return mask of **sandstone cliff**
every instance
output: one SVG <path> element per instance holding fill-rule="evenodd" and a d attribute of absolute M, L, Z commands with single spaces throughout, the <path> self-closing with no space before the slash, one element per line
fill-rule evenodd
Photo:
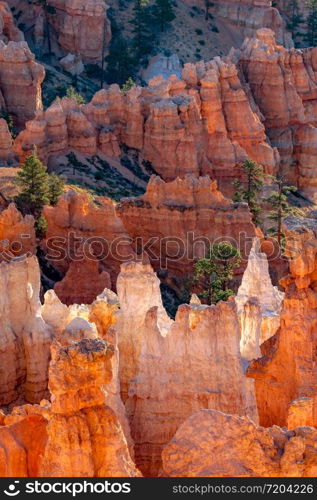
<path fill-rule="evenodd" d="M 45 240 L 42 244 L 49 262 L 65 276 L 64 280 L 56 284 L 55 289 L 60 298 L 66 303 L 91 303 L 106 287 L 115 286 L 121 262 L 133 258 L 133 253 L 127 233 L 120 219 L 116 214 L 114 202 L 107 198 L 98 198 L 98 204 L 91 202 L 87 196 L 71 190 L 61 196 L 56 206 L 45 206 L 43 212 L 48 222 Z"/>
<path fill-rule="evenodd" d="M 205 306 L 197 304 L 179 306 L 175 322 L 168 318 L 162 306 L 159 290 L 159 282 L 149 265 L 129 263 L 123 265 L 118 280 L 118 293 L 120 306 L 115 327 L 118 333 L 118 341 L 120 356 L 119 375 L 123 400 L 129 416 L 131 431 L 135 444 L 135 454 L 136 464 L 145 475 L 157 475 L 161 461 L 160 457 L 162 448 L 173 435 L 181 423 L 195 410 L 205 408 L 214 408 L 223 411 L 252 416 L 256 421 L 257 415 L 253 387 L 245 376 L 239 348 L 240 334 L 236 309 L 234 301 L 220 303 L 216 306 Z"/>
<path fill-rule="evenodd" d="M 240 272 L 244 269 L 247 255 L 250 250 L 252 238 L 256 235 L 256 229 L 252 222 L 247 205 L 242 203 L 235 203 L 224 197 L 217 187 L 217 183 L 208 177 L 202 177 L 196 178 L 190 174 L 182 178 L 178 178 L 171 182 L 165 182 L 159 177 L 152 176 L 148 184 L 146 193 L 140 197 L 123 200 L 117 208 L 117 212 L 134 244 L 135 253 L 141 253 L 142 249 L 140 243 L 143 242 L 143 249 L 147 254 L 154 269 L 161 271 L 162 276 L 166 278 L 167 272 L 170 279 L 181 278 L 192 275 L 194 262 L 205 255 L 212 244 L 228 239 L 240 249 L 244 259 L 241 266 Z"/>

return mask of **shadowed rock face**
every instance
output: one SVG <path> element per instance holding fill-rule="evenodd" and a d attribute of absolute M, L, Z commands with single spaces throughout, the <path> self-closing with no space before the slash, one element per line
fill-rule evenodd
<path fill-rule="evenodd" d="M 299 218 L 289 217 L 285 219 L 284 230 L 287 240 L 286 252 L 290 260 L 290 275 L 282 279 L 281 283 L 285 289 L 285 296 L 281 316 L 280 328 L 274 337 L 268 340 L 261 346 L 262 356 L 259 360 L 252 362 L 248 372 L 249 376 L 255 379 L 258 409 L 261 425 L 268 426 L 275 425 L 286 426 L 291 402 L 300 398 L 311 398 L 312 411 L 302 408 L 305 414 L 304 421 L 316 426 L 316 389 L 317 385 L 316 370 L 316 287 L 317 223 L 314 212 L 310 218 Z M 301 410 L 299 405 L 297 411 Z"/>
<path fill-rule="evenodd" d="M 230 477 L 315 477 L 317 470 L 316 451 L 317 429 L 312 427 L 298 427 L 291 431 L 287 431 L 276 426 L 269 428 L 259 427 L 247 418 L 234 415 L 229 415 L 213 410 L 201 410 L 190 416 L 179 428 L 174 437 L 162 452 L 163 475 L 174 477 L 215 477 L 219 476 Z"/>

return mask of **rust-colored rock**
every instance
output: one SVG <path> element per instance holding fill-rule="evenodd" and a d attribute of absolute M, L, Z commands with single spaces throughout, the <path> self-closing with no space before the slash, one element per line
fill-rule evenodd
<path fill-rule="evenodd" d="M 235 303 L 231 301 L 213 306 L 195 304 L 179 306 L 175 321 L 170 320 L 162 306 L 159 288 L 159 282 L 149 265 L 131 263 L 123 265 L 118 280 L 118 294 L 120 302 L 120 310 L 117 315 L 117 323 L 115 327 L 118 333 L 120 358 L 119 373 L 122 395 L 129 417 L 132 436 L 135 443 L 135 457 L 137 465 L 145 475 L 157 475 L 161 461 L 160 457 L 162 448 L 173 435 L 181 423 L 195 410 L 205 408 L 215 408 L 219 410 L 257 417 L 253 387 L 245 376 L 239 348 L 240 334 Z"/>
<path fill-rule="evenodd" d="M 49 0 L 48 4 L 55 8 L 56 12 L 48 17 L 57 34 L 57 38 L 59 43 L 64 50 L 73 54 L 81 56 L 83 60 L 89 61 L 100 62 L 103 54 L 103 42 L 105 45 L 104 55 L 106 55 L 111 36 L 111 31 L 110 22 L 107 16 L 108 5 L 102 0 Z"/>
<path fill-rule="evenodd" d="M 22 216 L 13 203 L 11 203 L 8 207 L 0 213 L 0 261 L 9 261 L 14 257 L 19 256 L 24 254 L 33 255 L 36 253 L 36 240 L 34 226 L 34 218 L 30 215 Z"/>
<path fill-rule="evenodd" d="M 0 41 L 0 98 L 7 112 L 12 115 L 17 125 L 23 126 L 27 120 L 33 119 L 37 110 L 42 110 L 41 85 L 44 79 L 45 73 L 43 66 L 35 61 L 35 57 L 30 50 L 26 42 L 22 41 L 18 42 L 10 41 L 7 46 L 3 41 Z"/>
<path fill-rule="evenodd" d="M 168 274 L 172 279 L 192 275 L 193 262 L 205 255 L 211 244 L 228 239 L 233 244 L 240 248 L 244 258 L 239 273 L 245 268 L 247 257 L 246 253 L 250 251 L 252 239 L 256 233 L 247 205 L 242 203 L 234 203 L 230 200 L 225 198 L 217 188 L 217 183 L 208 177 L 197 178 L 188 174 L 185 178 L 178 178 L 166 184 L 161 178 L 153 176 L 148 183 L 146 193 L 140 197 L 123 200 L 116 210 L 133 241 L 136 253 L 143 253 L 139 243 L 143 242 L 143 251 L 147 253 L 151 263 L 155 270 L 160 270 L 163 277 Z"/>
<path fill-rule="evenodd" d="M 132 251 L 127 233 L 120 219 L 115 212 L 115 205 L 111 200 L 105 197 L 98 199 L 98 205 L 91 201 L 87 196 L 74 191 L 67 191 L 59 200 L 56 206 L 50 206 L 44 207 L 43 213 L 48 222 L 45 240 L 43 246 L 47 258 L 57 270 L 66 275 L 63 282 L 57 284 L 55 289 L 58 295 L 67 303 L 91 303 L 106 287 L 110 288 L 109 273 L 111 278 L 111 284 L 115 287 L 116 280 L 120 267 L 120 263 L 133 257 Z"/>
<path fill-rule="evenodd" d="M 255 379 L 258 409 L 261 425 L 268 426 L 275 425 L 286 426 L 291 402 L 300 398 L 311 398 L 313 407 L 309 425 L 317 425 L 317 388 L 316 365 L 316 337 L 315 333 L 316 315 L 316 264 L 317 246 L 315 234 L 317 223 L 312 212 L 310 218 L 296 218 L 290 217 L 285 219 L 284 230 L 287 240 L 286 252 L 290 260 L 290 275 L 285 277 L 281 282 L 285 289 L 285 295 L 281 315 L 281 325 L 276 335 L 262 344 L 262 357 L 251 364 L 248 374 Z"/>
<path fill-rule="evenodd" d="M 0 1 L 0 39 L 6 43 L 8 43 L 8 41 L 12 41 L 17 42 L 24 41 L 24 35 L 16 25 L 13 15 L 7 3 L 8 2 Z"/>
<path fill-rule="evenodd" d="M 72 477 L 95 476 L 99 477 L 134 476 L 139 475 L 130 457 L 125 437 L 118 421 L 114 413 L 106 404 L 105 393 L 102 388 L 105 384 L 109 383 L 112 377 L 111 364 L 110 360 L 113 355 L 113 347 L 102 340 L 85 339 L 68 347 L 52 346 L 52 359 L 49 372 L 50 380 L 49 385 L 52 396 L 51 416 L 47 428 L 48 439 L 39 476 L 55 476 Z"/>
<path fill-rule="evenodd" d="M 51 330 L 45 323 L 40 313 L 41 304 L 39 300 L 40 284 L 40 272 L 36 257 L 22 257 L 0 264 L 0 278 L 1 298 L 0 313 L 2 326 L 0 336 L 0 405 L 7 404 L 17 399 L 20 394 L 26 401 L 38 402 L 46 395 L 47 387 L 47 373 L 50 354 Z"/>
<path fill-rule="evenodd" d="M 201 410 L 190 416 L 180 427 L 171 441 L 164 449 L 162 454 L 163 470 L 163 475 L 176 477 L 315 477 L 317 472 L 317 460 L 316 451 L 317 429 L 312 427 L 298 427 L 291 431 L 287 431 L 276 426 L 269 428 L 259 427 L 246 417 L 225 414 L 214 410 Z"/>

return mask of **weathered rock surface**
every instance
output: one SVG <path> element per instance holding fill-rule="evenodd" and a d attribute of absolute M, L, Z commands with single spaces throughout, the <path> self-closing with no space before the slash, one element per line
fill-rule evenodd
<path fill-rule="evenodd" d="M 34 218 L 30 215 L 23 216 L 17 209 L 13 202 L 9 206 L 0 213 L 0 261 L 9 261 L 14 257 L 26 254 L 31 255 L 35 255 L 36 251 L 36 240 L 34 226 Z"/>
<path fill-rule="evenodd" d="M 252 222 L 247 205 L 242 203 L 235 203 L 224 197 L 217 187 L 217 183 L 208 177 L 202 177 L 196 178 L 190 174 L 182 178 L 178 178 L 171 182 L 164 182 L 161 178 L 153 176 L 148 183 L 146 193 L 140 197 L 123 200 L 116 210 L 133 241 L 136 253 L 143 253 L 139 243 L 143 241 L 143 251 L 147 253 L 153 267 L 164 275 L 168 272 L 171 277 L 182 277 L 191 275 L 194 262 L 205 255 L 211 244 L 230 238 L 230 242 L 240 248 L 245 260 L 250 249 L 250 242 L 256 234 L 256 229 Z M 240 273 L 244 269 L 245 261 L 241 265 Z"/>
<path fill-rule="evenodd" d="M 261 425 L 268 426 L 275 425 L 286 426 L 287 422 L 289 407 L 292 401 L 301 398 L 311 398 L 313 406 L 309 425 L 317 425 L 317 409 L 316 342 L 315 328 L 316 320 L 316 262 L 317 248 L 316 235 L 317 223 L 313 212 L 310 218 L 286 218 L 283 230 L 286 235 L 287 241 L 286 251 L 290 261 L 290 275 L 285 277 L 281 282 L 285 289 L 285 296 L 281 316 L 280 328 L 275 336 L 263 343 L 261 347 L 262 357 L 252 363 L 248 371 L 249 376 L 255 378 L 258 408 Z"/>
<path fill-rule="evenodd" d="M 42 110 L 41 85 L 44 79 L 45 73 L 43 66 L 36 62 L 34 56 L 30 50 L 26 42 L 22 41 L 16 42 L 11 40 L 7 45 L 2 41 L 0 41 L 0 101 L 1 107 L 11 114 L 18 126 L 23 126 L 26 121 L 34 118 L 36 111 Z"/>
<path fill-rule="evenodd" d="M 52 396 L 51 416 L 47 427 L 48 439 L 40 471 L 41 476 L 101 477 L 134 476 L 139 475 L 130 457 L 126 441 L 121 427 L 113 411 L 108 407 L 103 386 L 110 382 L 112 375 L 111 364 L 110 360 L 113 354 L 113 347 L 104 341 L 96 339 L 86 339 L 67 347 L 53 346 L 49 375 L 50 380 L 49 385 Z"/>
<path fill-rule="evenodd" d="M 280 318 L 283 296 L 285 295 L 272 285 L 271 279 L 269 274 L 268 261 L 266 255 L 260 251 L 260 240 L 255 237 L 248 259 L 248 264 L 243 276 L 242 281 L 235 299 L 237 305 L 239 317 L 241 325 L 241 340 L 240 345 L 241 353 L 246 359 L 251 360 L 261 356 L 260 345 L 274 335 L 280 326 Z M 250 308 L 250 299 L 257 298 L 260 311 L 260 316 L 259 327 L 252 325 L 254 318 L 254 314 Z M 249 314 L 247 314 L 245 307 L 248 302 Z"/>
<path fill-rule="evenodd" d="M 58 41 L 64 50 L 73 54 L 81 56 L 83 60 L 90 61 L 101 62 L 103 51 L 103 44 L 105 44 L 104 56 L 107 54 L 107 50 L 111 37 L 111 31 L 110 22 L 107 16 L 108 5 L 102 0 L 49 0 L 48 4 L 55 8 L 56 12 L 49 16 L 49 20 L 57 34 Z"/>
<path fill-rule="evenodd" d="M 132 436 L 135 442 L 135 456 L 137 465 L 145 475 L 156 475 L 160 467 L 162 448 L 173 435 L 179 426 L 193 411 L 203 408 L 212 408 L 257 417 L 253 388 L 245 377 L 239 349 L 240 334 L 235 303 L 231 301 L 213 306 L 206 306 L 193 304 L 180 306 L 175 322 L 168 318 L 162 306 L 159 290 L 159 282 L 149 265 L 131 263 L 122 265 L 122 271 L 118 279 L 118 293 L 120 306 L 115 327 L 118 333 L 118 341 L 120 356 L 119 375 L 123 400 L 129 416 Z"/>
<path fill-rule="evenodd" d="M 0 4 L 0 38 L 3 42 L 7 43 L 11 41 L 17 42 L 24 41 L 24 36 L 20 29 L 16 26 L 14 18 L 10 9 L 7 2 L 1 1 Z"/>
<path fill-rule="evenodd" d="M 0 276 L 1 300 L 0 311 L 1 321 L 0 344 L 0 405 L 11 403 L 21 395 L 28 402 L 38 402 L 45 396 L 47 389 L 47 373 L 50 356 L 50 345 L 52 334 L 51 330 L 41 317 L 40 310 L 41 305 L 39 300 L 40 284 L 40 273 L 38 264 L 35 256 L 27 258 L 23 256 L 9 262 L 0 264 Z"/>
<path fill-rule="evenodd" d="M 43 213 L 48 222 L 46 236 L 43 245 L 48 261 L 65 276 L 64 280 L 56 284 L 55 289 L 60 298 L 68 304 L 75 303 L 91 303 L 106 287 L 115 286 L 121 262 L 133 258 L 133 253 L 127 233 L 120 219 L 116 214 L 114 202 L 107 198 L 99 198 L 99 205 L 90 201 L 87 196 L 74 191 L 67 191 L 59 200 L 56 206 L 48 206 L 44 208 Z"/>
<path fill-rule="evenodd" d="M 317 429 L 312 427 L 298 427 L 290 431 L 278 427 L 266 428 L 257 426 L 249 418 L 233 415 L 229 415 L 213 410 L 203 410 L 195 412 L 180 427 L 173 438 L 164 449 L 162 454 L 163 470 L 163 476 L 175 477 L 315 477 L 317 472 L 317 458 L 316 453 Z"/>

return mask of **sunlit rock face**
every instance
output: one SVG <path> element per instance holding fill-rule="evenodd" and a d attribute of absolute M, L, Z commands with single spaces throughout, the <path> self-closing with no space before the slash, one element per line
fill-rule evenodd
<path fill-rule="evenodd" d="M 11 414 L 4 416 L 0 426 L 0 470 L 2 476 L 78 477 L 131 477 L 140 475 L 130 457 L 127 442 L 118 419 L 113 411 L 107 404 L 107 393 L 104 389 L 113 377 L 111 359 L 114 352 L 112 345 L 102 340 L 88 338 L 62 346 L 58 343 L 52 344 L 52 358 L 49 371 L 49 384 L 51 395 L 51 404 L 43 399 L 40 405 L 28 405 L 14 408 Z"/>
<path fill-rule="evenodd" d="M 241 341 L 240 346 L 242 356 L 249 360 L 261 357 L 260 345 L 274 335 L 280 326 L 280 318 L 282 303 L 284 295 L 277 287 L 273 286 L 271 280 L 269 272 L 267 256 L 260 251 L 260 240 L 255 237 L 248 259 L 248 264 L 243 276 L 242 281 L 235 299 L 241 324 Z M 257 308 L 260 309 L 258 313 Z"/>
<path fill-rule="evenodd" d="M 311 213 L 309 218 L 299 218 L 289 217 L 285 219 L 283 230 L 286 236 L 286 252 L 290 261 L 290 274 L 283 279 L 281 283 L 285 289 L 285 296 L 282 309 L 280 327 L 275 336 L 263 343 L 261 347 L 262 357 L 252 363 L 248 371 L 250 377 L 255 378 L 258 410 L 261 425 L 268 426 L 275 425 L 286 426 L 290 405 L 299 398 L 312 398 L 313 411 L 309 412 L 306 407 L 302 408 L 305 415 L 302 419 L 310 425 L 316 425 L 316 389 L 317 385 L 316 370 L 316 337 L 315 333 L 316 317 L 316 257 L 317 253 L 316 234 L 317 224 L 315 214 Z M 301 404 L 299 404 L 295 412 L 300 412 Z"/>
<path fill-rule="evenodd" d="M 177 177 L 174 181 L 166 182 L 157 176 L 152 176 L 147 186 L 145 194 L 136 198 L 129 198 L 121 202 L 116 210 L 133 242 L 135 251 L 140 252 L 139 244 L 143 241 L 143 248 L 155 270 L 161 270 L 162 275 L 177 279 L 193 274 L 193 264 L 199 258 L 204 257 L 212 244 L 229 239 L 236 246 L 240 248 L 244 258 L 240 267 L 236 272 L 242 274 L 250 247 L 252 239 L 256 234 L 256 228 L 252 222 L 249 210 L 245 203 L 235 203 L 225 197 L 217 187 L 217 183 L 206 176 L 197 178 L 188 174 L 183 178 Z"/>
<path fill-rule="evenodd" d="M 225 414 L 214 410 L 202 410 L 194 413 L 181 425 L 173 438 L 165 447 L 162 454 L 163 475 L 173 477 L 284 477 L 315 477 L 317 472 L 316 450 L 317 434 L 317 429 L 313 427 L 298 427 L 291 431 L 275 426 L 271 428 L 259 427 L 246 417 Z"/>
<path fill-rule="evenodd" d="M 47 218 L 48 224 L 45 238 L 42 242 L 42 247 L 46 254 L 47 259 L 65 278 L 55 285 L 55 290 L 60 299 L 67 304 L 80 303 L 90 304 L 106 288 L 115 287 L 116 279 L 120 269 L 120 263 L 133 258 L 134 254 L 130 245 L 127 232 L 115 211 L 115 205 L 113 201 L 105 197 L 100 198 L 98 205 L 89 200 L 88 196 L 71 190 L 61 196 L 56 206 L 44 206 L 43 215 Z"/>
<path fill-rule="evenodd" d="M 36 257 L 22 257 L 0 264 L 0 277 L 1 297 L 0 312 L 1 320 L 0 343 L 0 405 L 7 404 L 15 400 L 21 395 L 28 402 L 39 402 L 47 392 L 47 373 L 50 354 L 50 345 L 52 334 L 50 327 L 45 324 L 40 312 L 41 305 L 39 300 L 40 284 L 40 272 Z"/>
<path fill-rule="evenodd" d="M 277 45 L 272 31 L 265 29 L 260 29 L 254 39 L 246 40 L 241 49 L 235 56 L 252 93 L 254 100 L 263 116 L 263 122 L 272 145 L 278 148 L 281 159 L 281 167 L 285 175 L 302 189 L 307 196 L 314 200 L 316 181 L 316 143 L 317 139 L 316 122 L 316 47 L 303 50 L 296 49 L 286 50 L 283 46 Z M 298 166 L 298 170 L 294 169 L 294 160 Z"/>
<path fill-rule="evenodd" d="M 189 305 L 179 306 L 175 321 L 170 320 L 163 309 L 159 292 L 159 281 L 149 265 L 135 264 L 124 264 L 118 279 L 118 291 L 120 306 L 115 327 L 118 333 L 120 360 L 119 375 L 123 400 L 129 416 L 132 435 L 135 442 L 135 457 L 137 465 L 145 475 L 157 475 L 161 464 L 161 450 L 180 425 L 193 411 L 203 408 L 216 408 L 220 410 L 251 416 L 256 420 L 257 416 L 253 386 L 245 376 L 239 348 L 240 333 L 235 303 L 231 301 L 213 306 L 204 306 L 194 301 Z"/>
<path fill-rule="evenodd" d="M 113 411 L 107 405 L 106 394 L 103 390 L 103 386 L 110 382 L 112 377 L 111 363 L 110 359 L 113 355 L 113 347 L 104 341 L 97 339 L 85 339 L 79 342 L 66 347 L 53 346 L 49 375 L 49 387 L 52 395 L 51 399 L 52 403 L 50 419 L 47 427 L 48 439 L 45 449 L 40 475 L 46 476 L 97 477 L 135 476 L 139 474 L 131 460 L 126 441 L 121 427 Z"/>
<path fill-rule="evenodd" d="M 36 239 L 34 227 L 34 218 L 30 215 L 23 216 L 17 209 L 14 203 L 10 203 L 9 206 L 0 213 L 0 262 L 8 262 L 13 258 L 24 254 L 31 255 L 35 255 L 36 251 Z"/>
<path fill-rule="evenodd" d="M 7 112 L 10 113 L 18 126 L 23 126 L 27 120 L 33 119 L 37 111 L 42 110 L 41 85 L 45 76 L 44 67 L 35 61 L 35 57 L 30 50 L 26 42 L 22 41 L 10 41 L 7 45 L 2 41 L 0 41 L 0 102 Z"/>

